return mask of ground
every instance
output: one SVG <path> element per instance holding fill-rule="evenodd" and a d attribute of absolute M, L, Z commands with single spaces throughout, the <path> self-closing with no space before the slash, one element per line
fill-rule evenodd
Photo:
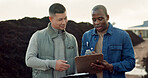
<path fill-rule="evenodd" d="M 143 67 L 144 61 L 143 63 L 143 58 L 147 58 L 148 54 L 148 40 L 145 40 L 145 41 L 141 43 L 136 46 L 134 46 L 135 58 L 139 60 L 138 62 L 137 60 L 137 64 L 140 64 L 140 66 L 135 66 L 138 68 L 145 68 Z M 134 75 L 126 75 L 127 78 L 144 78 L 142 76 Z"/>

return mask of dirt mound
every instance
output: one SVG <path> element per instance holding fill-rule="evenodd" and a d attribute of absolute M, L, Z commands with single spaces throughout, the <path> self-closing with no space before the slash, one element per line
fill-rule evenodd
<path fill-rule="evenodd" d="M 46 26 L 47 19 L 43 18 L 42 20 L 34 18 L 27 18 L 26 16 L 26 18 L 19 20 L 12 20 L 0 22 L 0 78 L 31 78 L 31 69 L 27 67 L 26 67 L 24 59 L 25 59 L 25 54 L 29 40 L 31 36 L 37 29 L 41 29 L 45 27 L 42 26 Z"/>
<path fill-rule="evenodd" d="M 29 40 L 32 34 L 37 30 L 38 30 L 42 29 L 46 27 L 49 21 L 48 17 L 42 18 L 43 19 L 33 18 L 26 17 L 24 18 L 19 20 L 15 20 L 1 21 L 0 24 L 0 78 L 31 78 L 31 68 L 26 67 L 25 62 L 25 55 Z M 88 23 L 80 22 L 82 23 L 77 23 L 73 21 L 69 21 L 67 26 L 66 30 L 71 33 L 75 36 L 78 42 L 79 50 L 80 53 L 81 43 L 81 41 L 83 33 L 88 30 L 94 27 L 89 23 Z M 135 34 L 129 31 L 128 32 L 130 35 L 134 45 L 139 44 L 142 40 L 138 38 L 140 37 L 135 36 Z"/>
<path fill-rule="evenodd" d="M 128 32 L 131 38 L 133 45 L 134 46 L 138 45 L 139 44 L 144 41 L 144 40 L 131 31 L 128 30 L 127 32 Z"/>

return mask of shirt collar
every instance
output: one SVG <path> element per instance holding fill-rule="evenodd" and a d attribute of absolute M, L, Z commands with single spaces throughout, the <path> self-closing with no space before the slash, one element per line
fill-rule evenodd
<path fill-rule="evenodd" d="M 56 29 L 54 29 L 51 25 L 51 23 L 48 23 L 48 27 L 47 28 L 48 33 L 52 39 L 53 38 L 54 38 L 58 36 L 59 31 Z M 63 33 L 63 35 L 66 31 L 65 30 L 61 30 Z"/>
<path fill-rule="evenodd" d="M 113 26 L 109 21 L 109 26 L 107 32 L 108 34 L 112 35 Z"/>
<path fill-rule="evenodd" d="M 65 32 L 65 28 L 64 30 L 60 30 L 56 29 L 51 26 L 51 27 L 53 30 L 54 31 L 58 33 L 59 34 L 63 34 L 61 33 Z"/>

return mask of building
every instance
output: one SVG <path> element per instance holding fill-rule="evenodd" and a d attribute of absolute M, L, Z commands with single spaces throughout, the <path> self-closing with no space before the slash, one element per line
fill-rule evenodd
<path fill-rule="evenodd" d="M 130 27 L 127 29 L 125 30 L 130 30 L 134 32 L 134 33 L 140 37 L 144 38 L 148 38 L 148 21 L 144 21 L 144 24 L 143 25 L 139 25 L 131 27 Z"/>

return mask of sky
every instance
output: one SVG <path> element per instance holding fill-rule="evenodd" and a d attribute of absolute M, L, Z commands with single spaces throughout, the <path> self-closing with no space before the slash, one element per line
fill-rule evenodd
<path fill-rule="evenodd" d="M 142 25 L 144 21 L 148 21 L 148 0 L 0 0 L 0 21 L 10 20 L 17 19 L 15 20 L 21 19 L 25 17 L 31 17 L 42 18 L 46 16 L 49 16 L 48 10 L 51 4 L 52 5 L 54 3 L 60 3 L 64 5 L 66 7 L 67 11 L 68 20 L 72 20 L 78 23 L 81 22 L 88 22 L 92 24 L 92 20 L 91 13 L 92 8 L 97 5 L 103 5 L 107 8 L 109 16 L 110 16 L 109 21 L 109 22 L 114 23 L 115 23 L 114 27 L 120 28 L 122 29 L 126 29 L 129 27 L 140 25 Z"/>

